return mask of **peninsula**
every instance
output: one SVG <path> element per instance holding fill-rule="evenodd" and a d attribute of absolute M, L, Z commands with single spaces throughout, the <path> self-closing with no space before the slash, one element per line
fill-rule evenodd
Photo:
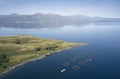
<path fill-rule="evenodd" d="M 14 36 L 0 37 L 0 74 L 2 74 L 8 72 L 8 71 L 13 69 L 18 66 L 30 61 L 33 61 L 34 60 L 43 58 L 53 53 L 63 50 L 73 47 L 77 46 L 84 45 L 83 43 L 79 43 L 67 42 L 56 40 L 51 40 L 47 39 L 39 38 L 33 36 L 25 35 L 17 35 L 19 36 Z"/>

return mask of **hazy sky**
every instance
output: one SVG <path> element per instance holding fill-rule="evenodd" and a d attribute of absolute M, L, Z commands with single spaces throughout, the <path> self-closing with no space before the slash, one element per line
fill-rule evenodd
<path fill-rule="evenodd" d="M 0 15 L 6 14 L 17 13 L 22 14 L 26 14 L 43 13 L 50 13 L 66 15 L 73 15 L 78 14 L 82 15 L 95 16 L 112 17 L 120 17 L 120 0 L 0 0 Z"/>

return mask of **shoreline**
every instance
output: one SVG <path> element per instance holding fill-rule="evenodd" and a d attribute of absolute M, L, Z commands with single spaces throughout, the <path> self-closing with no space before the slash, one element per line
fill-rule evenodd
<path fill-rule="evenodd" d="M 52 52 L 47 53 L 39 57 L 25 61 L 18 64 L 14 66 L 10 67 L 9 67 L 4 71 L 1 73 L 0 72 L 0 77 L 1 77 L 11 71 L 17 68 L 18 67 L 19 67 L 27 63 L 32 62 L 38 60 L 40 60 L 47 57 L 47 56 L 52 55 L 52 54 L 61 52 L 65 50 L 68 50 L 75 47 L 82 46 L 84 45 L 81 45 L 81 42 L 80 45 L 71 47 L 61 50 L 59 50 Z"/>

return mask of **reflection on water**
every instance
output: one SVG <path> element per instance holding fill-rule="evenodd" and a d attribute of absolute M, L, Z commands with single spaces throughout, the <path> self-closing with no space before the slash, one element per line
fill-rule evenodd
<path fill-rule="evenodd" d="M 63 27 L 67 25 L 77 26 L 80 27 L 88 25 L 87 23 L 81 23 L 73 24 L 75 23 L 71 24 L 57 23 L 58 24 L 54 23 L 47 23 L 49 24 L 45 23 L 0 23 L 0 29 L 2 27 L 7 28 L 11 28 L 24 29 L 38 29 L 49 28 L 50 29 L 55 28 L 59 28 Z"/>
<path fill-rule="evenodd" d="M 76 23 L 72 23 L 72 21 L 70 24 L 62 23 L 61 22 L 57 23 L 53 22 L 54 23 L 0 23 L 0 28 L 4 27 L 5 28 L 9 28 L 22 29 L 42 29 L 46 28 L 50 29 L 55 28 L 60 28 L 65 26 L 69 26 L 80 27 L 86 26 L 91 24 L 94 25 L 100 26 L 103 25 L 118 25 L 119 24 L 120 26 L 120 22 L 111 22 L 105 23 L 107 22 L 102 22 L 88 23 L 90 22 L 86 23 L 87 22 L 83 23 L 78 23 L 80 22 Z"/>

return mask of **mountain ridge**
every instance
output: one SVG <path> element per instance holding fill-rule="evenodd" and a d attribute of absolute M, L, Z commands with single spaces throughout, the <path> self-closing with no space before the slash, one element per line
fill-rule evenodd
<path fill-rule="evenodd" d="M 28 15 L 20 15 L 16 13 L 12 13 L 14 14 L 6 15 L 0 15 L 0 27 L 27 27 L 28 24 L 30 26 L 27 28 L 32 27 L 52 27 L 56 26 L 71 25 L 76 25 L 80 26 L 92 23 L 98 24 L 105 23 L 120 23 L 120 18 L 112 18 L 96 17 L 92 17 L 83 15 L 79 15 L 65 16 L 57 14 L 47 14 L 39 13 Z M 34 26 L 31 26 L 32 25 Z"/>

